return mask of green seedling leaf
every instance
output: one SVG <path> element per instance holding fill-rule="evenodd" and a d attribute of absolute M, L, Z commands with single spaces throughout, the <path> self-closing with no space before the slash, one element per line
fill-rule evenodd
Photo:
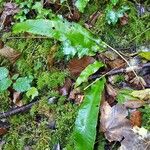
<path fill-rule="evenodd" d="M 0 92 L 7 90 L 7 89 L 12 83 L 12 82 L 9 78 L 5 78 L 1 80 L 0 81 Z"/>
<path fill-rule="evenodd" d="M 98 115 L 99 111 L 99 107 L 104 87 L 105 81 L 104 79 L 98 81 L 88 89 L 85 94 L 85 97 L 82 104 L 81 105 L 76 119 L 74 133 L 75 149 L 78 150 L 93 150 L 94 145 L 96 136 L 96 131 Z"/>
<path fill-rule="evenodd" d="M 118 2 L 120 0 L 111 0 L 111 3 L 115 6 Z"/>
<path fill-rule="evenodd" d="M 94 63 L 89 65 L 82 71 L 80 75 L 77 79 L 75 84 L 75 88 L 79 86 L 81 83 L 86 82 L 88 81 L 88 77 L 93 74 L 97 71 L 98 71 L 99 68 L 104 66 L 105 65 L 101 62 L 95 61 Z"/>
<path fill-rule="evenodd" d="M 106 19 L 109 25 L 110 24 L 112 23 L 113 25 L 117 23 L 118 19 L 117 13 L 113 10 L 109 10 L 111 11 L 108 11 L 106 15 Z"/>
<path fill-rule="evenodd" d="M 124 89 L 122 90 L 120 90 L 117 95 L 117 99 L 118 103 L 123 104 L 125 101 L 137 99 L 131 95 L 131 92 L 134 90 Z"/>
<path fill-rule="evenodd" d="M 31 97 L 33 99 L 37 96 L 38 96 L 39 93 L 38 92 L 37 88 L 33 87 L 31 87 L 27 92 L 26 94 L 29 99 Z"/>
<path fill-rule="evenodd" d="M 85 8 L 89 1 L 90 0 L 77 0 L 75 4 L 75 5 L 78 9 L 79 11 L 83 13 Z"/>
<path fill-rule="evenodd" d="M 85 55 L 93 56 L 96 52 L 104 50 L 105 47 L 103 43 L 100 39 L 96 38 L 87 30 L 80 25 L 76 23 L 72 23 L 65 20 L 65 19 L 60 18 L 56 18 L 52 20 L 41 19 L 35 20 L 29 20 L 25 22 L 19 23 L 16 24 L 13 28 L 14 33 L 28 32 L 31 33 L 46 36 L 52 38 L 53 38 L 62 42 L 62 47 L 64 55 L 67 55 L 69 59 L 71 57 L 72 57 L 76 55 L 80 58 Z"/>
<path fill-rule="evenodd" d="M 4 79 L 5 77 L 6 79 L 9 73 L 8 69 L 7 69 L 4 67 L 0 67 L 0 80 Z"/>
<path fill-rule="evenodd" d="M 145 59 L 150 61 L 150 52 L 140 52 L 139 55 L 140 56 Z"/>
<path fill-rule="evenodd" d="M 31 86 L 30 85 L 31 81 L 32 83 L 32 79 L 25 77 L 20 77 L 20 79 L 19 77 L 13 85 L 13 87 L 16 91 L 20 92 L 24 92 L 29 90 Z"/>

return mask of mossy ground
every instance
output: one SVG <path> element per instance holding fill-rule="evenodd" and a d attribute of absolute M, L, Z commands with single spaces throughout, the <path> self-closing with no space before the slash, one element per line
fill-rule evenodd
<path fill-rule="evenodd" d="M 48 55 L 53 55 L 52 47 L 55 42 L 49 39 L 12 39 L 10 40 L 6 40 L 6 45 L 11 47 L 17 51 L 21 53 L 21 57 L 16 63 L 12 64 L 4 59 L 1 59 L 1 65 L 6 66 L 10 72 L 14 74 L 18 73 L 22 77 L 31 75 L 35 78 L 32 84 L 39 90 L 39 103 L 34 106 L 30 111 L 22 114 L 11 117 L 7 120 L 10 124 L 10 128 L 7 134 L 1 138 L 6 142 L 3 148 L 5 150 L 21 150 L 26 147 L 30 147 L 31 149 L 44 150 L 47 148 L 51 150 L 53 146 L 59 142 L 63 147 L 68 143 L 73 127 L 75 119 L 77 106 L 68 101 L 66 97 L 60 96 L 57 90 L 60 86 L 62 86 L 68 74 L 67 70 L 64 70 L 57 65 L 58 59 L 54 61 L 55 65 L 49 69 L 47 60 Z M 0 110 L 2 111 L 6 111 L 10 109 L 10 103 L 9 92 L 1 93 Z M 22 100 L 24 104 L 28 103 L 32 100 L 24 96 Z M 56 102 L 49 102 L 49 98 L 55 97 Z M 55 52 L 59 58 L 61 54 Z M 5 34 L 5 39 L 9 33 Z M 50 128 L 51 124 L 56 127 L 51 127 Z"/>
<path fill-rule="evenodd" d="M 21 53 L 21 57 L 17 62 L 13 64 L 6 60 L 7 59 L 0 58 L 1 65 L 7 67 L 12 74 L 18 73 L 21 77 L 32 75 L 34 78 L 32 85 L 38 88 L 39 92 L 40 101 L 28 112 L 11 117 L 7 120 L 10 122 L 10 128 L 7 134 L 0 139 L 5 141 L 3 148 L 5 150 L 22 150 L 26 147 L 33 149 L 39 150 L 52 149 L 53 146 L 59 142 L 62 147 L 64 147 L 69 143 L 74 124 L 75 119 L 78 105 L 73 104 L 67 100 L 67 97 L 60 96 L 57 91 L 58 87 L 62 86 L 66 77 L 69 75 L 67 71 L 68 70 L 64 70 L 65 66 L 65 62 L 63 61 L 64 66 L 60 65 L 62 60 L 61 59 L 63 56 L 59 49 L 59 44 L 57 45 L 56 42 L 51 39 L 40 39 L 21 38 L 24 35 L 20 35 L 20 38 L 8 39 L 11 37 L 15 36 L 11 33 L 4 33 L 3 38 L 5 44 L 13 48 L 17 51 Z M 118 23 L 114 26 L 107 24 L 103 14 L 99 19 L 91 30 L 100 37 L 107 43 L 115 47 L 124 48 L 129 47 L 134 44 L 146 44 L 149 39 L 149 32 L 145 32 L 142 36 L 137 36 L 141 33 L 147 28 L 149 27 L 148 21 L 148 17 L 144 16 L 140 18 L 138 17 L 137 12 L 134 5 L 128 2 L 131 7 L 129 11 L 129 21 L 127 25 L 121 27 Z M 80 21 L 83 26 L 84 22 L 88 20 L 89 16 L 96 11 L 100 9 L 102 13 L 106 7 L 105 1 L 100 3 L 96 0 L 89 3 L 87 8 Z M 0 94 L 0 110 L 5 111 L 10 109 L 10 103 L 9 92 L 5 92 Z M 50 103 L 49 100 L 50 97 L 55 97 L 58 101 L 55 103 Z M 31 100 L 24 96 L 22 100 L 24 104 L 30 102 Z M 51 122 L 56 122 L 56 128 L 55 130 L 50 127 Z M 55 45 L 58 46 L 55 50 L 51 48 Z M 148 113 L 145 113 L 144 118 L 147 119 Z M 97 140 L 104 143 L 103 137 L 101 141 Z M 98 149 L 100 150 L 103 148 L 99 147 Z M 135 40 L 134 37 L 138 37 Z M 144 125 L 147 127 L 147 124 Z"/>

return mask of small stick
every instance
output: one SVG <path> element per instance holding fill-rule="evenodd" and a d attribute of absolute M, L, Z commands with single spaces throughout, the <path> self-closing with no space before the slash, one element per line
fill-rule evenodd
<path fill-rule="evenodd" d="M 90 77 L 89 80 L 97 79 L 94 81 L 86 87 L 83 89 L 85 90 L 95 83 L 96 82 L 102 78 L 106 76 L 109 76 L 117 74 L 130 72 L 134 70 L 138 71 L 139 70 L 143 69 L 144 68 L 149 68 L 150 67 L 150 63 L 146 63 L 138 66 L 133 66 L 125 68 L 113 69 L 106 73 L 102 75 L 95 75 Z"/>
<path fill-rule="evenodd" d="M 13 115 L 24 112 L 28 110 L 35 104 L 40 100 L 34 100 L 28 104 L 24 105 L 20 107 L 15 108 L 6 112 L 1 112 L 0 115 L 0 119 L 12 116 Z"/>

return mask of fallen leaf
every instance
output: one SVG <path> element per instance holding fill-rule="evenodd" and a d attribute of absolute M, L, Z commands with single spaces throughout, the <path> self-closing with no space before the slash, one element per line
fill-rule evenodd
<path fill-rule="evenodd" d="M 74 9 L 70 11 L 69 14 L 65 15 L 67 16 L 65 17 L 71 21 L 77 21 L 78 22 L 80 20 L 81 16 L 80 12 L 78 10 Z"/>
<path fill-rule="evenodd" d="M 131 112 L 130 119 L 130 123 L 131 121 L 132 126 L 136 126 L 141 127 L 142 123 L 142 113 L 138 110 Z"/>
<path fill-rule="evenodd" d="M 88 20 L 88 22 L 87 20 L 85 26 L 89 29 L 93 27 L 99 17 L 100 18 L 102 15 L 103 14 L 99 11 L 97 11 L 93 13 Z"/>
<path fill-rule="evenodd" d="M 111 84 L 107 84 L 106 87 L 107 93 L 114 98 L 117 96 L 117 92 Z"/>
<path fill-rule="evenodd" d="M 0 55 L 8 59 L 13 63 L 18 59 L 19 59 L 19 58 L 21 54 L 13 49 L 7 46 L 5 46 L 1 49 L 0 50 Z"/>
<path fill-rule="evenodd" d="M 121 147 L 117 150 L 149 150 L 150 148 L 150 131 L 149 133 L 146 129 L 137 127 L 135 127 L 137 126 L 133 127 L 133 129 L 128 132 L 127 133 L 121 143 Z"/>
<path fill-rule="evenodd" d="M 8 2 L 4 4 L 4 8 L 0 18 L 0 30 L 3 29 L 4 26 L 8 26 L 11 22 L 12 21 L 7 21 L 10 19 L 11 20 L 9 17 L 12 16 L 18 12 L 19 12 L 19 10 L 16 4 L 14 3 Z"/>
<path fill-rule="evenodd" d="M 143 90 L 139 90 L 131 92 L 131 94 L 132 96 L 137 98 L 141 100 L 149 100 L 150 98 L 150 89 L 147 89 Z"/>
<path fill-rule="evenodd" d="M 59 91 L 61 95 L 65 96 L 68 95 L 72 85 L 72 82 L 70 78 L 66 79 L 63 87 L 62 88 L 61 87 Z"/>
<path fill-rule="evenodd" d="M 81 92 L 80 88 L 75 88 L 77 89 L 74 89 L 70 92 L 69 97 L 69 99 L 75 100 L 76 99 L 76 95 L 81 93 Z"/>
<path fill-rule="evenodd" d="M 124 60 L 118 58 L 112 61 L 108 61 L 108 65 L 109 65 L 111 69 L 123 67 L 125 66 L 125 64 Z"/>
<path fill-rule="evenodd" d="M 86 56 L 80 59 L 76 58 L 71 60 L 68 65 L 68 68 L 71 74 L 71 76 L 76 77 L 78 77 L 81 72 L 90 64 L 94 63 L 95 59 L 92 57 Z"/>
<path fill-rule="evenodd" d="M 20 107 L 23 106 L 23 102 L 21 100 L 21 93 L 19 92 L 14 92 L 13 95 L 13 102 L 15 105 Z"/>
<path fill-rule="evenodd" d="M 129 108 L 134 109 L 141 107 L 145 104 L 145 101 L 141 100 L 129 100 L 124 102 L 125 107 Z"/>
<path fill-rule="evenodd" d="M 0 49 L 1 49 L 4 47 L 4 43 L 1 39 L 0 41 Z"/>
<path fill-rule="evenodd" d="M 128 15 L 125 13 L 123 17 L 120 18 L 120 24 L 123 26 L 127 24 L 128 24 Z"/>
<path fill-rule="evenodd" d="M 130 121 L 126 118 L 128 116 L 128 112 L 124 105 L 119 104 L 115 105 L 112 108 L 106 101 L 102 104 L 101 109 L 101 114 L 100 125 L 101 129 L 104 133 L 107 140 L 111 142 L 112 141 L 120 141 L 122 140 L 124 136 L 124 132 L 125 132 L 131 129 L 131 125 Z"/>
<path fill-rule="evenodd" d="M 0 136 L 1 136 L 7 133 L 8 130 L 6 128 L 0 127 Z"/>

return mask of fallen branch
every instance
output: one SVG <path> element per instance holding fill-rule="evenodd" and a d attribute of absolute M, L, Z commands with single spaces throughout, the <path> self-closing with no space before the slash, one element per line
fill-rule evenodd
<path fill-rule="evenodd" d="M 142 64 L 138 66 L 132 66 L 125 68 L 113 69 L 106 73 L 102 75 L 99 75 L 99 74 L 91 76 L 89 79 L 90 80 L 97 79 L 94 81 L 86 87 L 83 89 L 85 90 L 95 83 L 102 78 L 106 76 L 109 76 L 117 74 L 130 72 L 134 70 L 134 71 L 138 71 L 143 69 L 144 68 L 149 68 L 150 67 L 150 63 L 144 63 L 146 64 Z"/>
<path fill-rule="evenodd" d="M 24 105 L 20 107 L 15 108 L 6 112 L 1 112 L 0 115 L 0 119 L 12 116 L 13 115 L 20 113 L 22 113 L 28 110 L 35 104 L 40 100 L 34 100 L 28 104 Z"/>
<path fill-rule="evenodd" d="M 117 74 L 126 73 L 130 72 L 134 69 L 136 71 L 142 70 L 144 68 L 149 68 L 150 67 L 150 63 L 146 63 L 138 66 L 135 66 L 124 68 L 119 69 L 121 68 L 118 69 L 114 69 L 110 71 L 107 73 L 106 72 L 106 76 L 109 76 Z M 89 80 L 95 79 L 100 77 L 103 75 L 94 75 L 90 77 Z"/>

